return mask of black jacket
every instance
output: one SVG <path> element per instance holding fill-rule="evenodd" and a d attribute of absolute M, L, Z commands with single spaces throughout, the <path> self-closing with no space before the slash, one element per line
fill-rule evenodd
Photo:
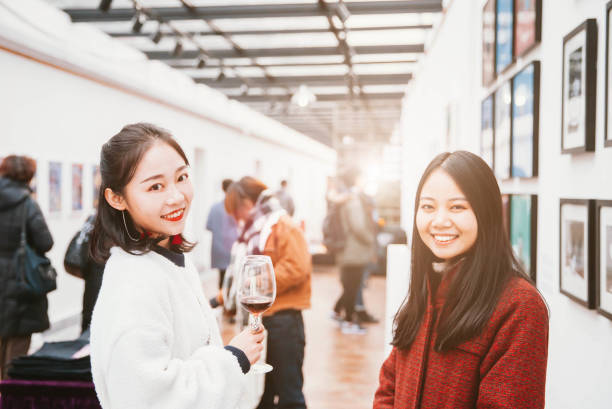
<path fill-rule="evenodd" d="M 30 334 L 43 331 L 49 328 L 49 321 L 47 313 L 48 305 L 46 295 L 33 299 L 24 300 L 16 296 L 14 290 L 17 279 L 11 268 L 13 256 L 19 245 L 22 219 L 24 207 L 28 209 L 26 224 L 26 235 L 27 241 L 31 248 L 42 254 L 50 250 L 53 244 L 53 240 L 39 206 L 31 197 L 29 188 L 24 184 L 0 176 L 0 337 L 7 337 Z"/>

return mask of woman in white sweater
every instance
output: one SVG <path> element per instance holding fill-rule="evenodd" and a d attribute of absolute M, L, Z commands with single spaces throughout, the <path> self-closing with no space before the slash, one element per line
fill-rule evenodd
<path fill-rule="evenodd" d="M 184 253 L 194 247 L 182 235 L 193 194 L 188 171 L 188 161 L 182 149 L 168 132 L 153 125 L 140 123 L 126 126 L 102 147 L 100 167 L 102 178 L 99 205 L 91 243 L 92 254 L 100 261 L 107 260 L 101 289 L 93 314 L 91 328 L 91 354 L 92 374 L 97 394 L 104 409 L 140 408 L 203 409 L 232 409 L 238 406 L 245 388 L 245 374 L 262 353 L 263 332 L 253 334 L 247 329 L 232 340 L 228 346 L 223 346 L 216 320 L 201 287 L 196 269 Z"/>

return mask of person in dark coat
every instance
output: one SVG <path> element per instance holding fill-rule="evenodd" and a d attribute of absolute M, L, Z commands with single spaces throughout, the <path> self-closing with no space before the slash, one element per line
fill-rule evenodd
<path fill-rule="evenodd" d="M 12 270 L 12 259 L 19 246 L 23 216 L 26 210 L 26 239 L 31 248 L 42 254 L 50 250 L 53 245 L 53 240 L 39 206 L 30 195 L 31 191 L 28 185 L 36 171 L 36 162 L 29 157 L 10 155 L 4 159 L 0 165 L 0 378 L 6 378 L 7 365 L 14 357 L 26 354 L 29 348 L 32 333 L 40 332 L 49 328 L 47 296 L 25 299 L 16 295 L 17 277 Z"/>

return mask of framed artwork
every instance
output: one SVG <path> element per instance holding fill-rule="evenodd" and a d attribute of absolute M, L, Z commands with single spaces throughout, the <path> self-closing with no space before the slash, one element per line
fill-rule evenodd
<path fill-rule="evenodd" d="M 594 248 L 594 200 L 560 199 L 560 270 L 559 274 L 560 282 L 560 291 L 570 298 L 590 308 L 595 308 L 595 295 Z"/>
<path fill-rule="evenodd" d="M 60 212 L 62 207 L 61 193 L 62 189 L 61 183 L 62 177 L 62 163 L 58 162 L 49 162 L 49 212 Z"/>
<path fill-rule="evenodd" d="M 496 74 L 499 74 L 506 70 L 513 62 L 513 28 L 514 24 L 513 7 L 514 0 L 496 0 L 496 14 L 495 25 L 496 29 L 495 40 L 495 67 Z"/>
<path fill-rule="evenodd" d="M 93 165 L 92 168 L 92 205 L 95 210 L 98 206 L 99 192 L 101 183 L 101 176 L 100 169 L 99 165 Z"/>
<path fill-rule="evenodd" d="M 590 151 L 594 151 L 595 147 L 596 84 L 597 42 L 597 25 L 595 19 L 588 19 L 563 38 L 563 69 L 562 92 L 562 134 L 561 143 L 562 153 L 570 153 Z"/>
<path fill-rule="evenodd" d="M 482 82 L 484 86 L 490 85 L 494 80 L 496 76 L 495 58 L 496 32 L 496 0 L 488 0 L 483 8 L 482 17 Z"/>
<path fill-rule="evenodd" d="M 540 61 L 535 61 L 516 74 L 512 81 L 512 147 L 512 177 L 525 178 L 530 178 L 538 175 L 538 150 L 539 128 L 539 99 L 540 77 Z"/>
<path fill-rule="evenodd" d="M 612 33 L 610 29 L 610 20 L 612 12 L 612 1 L 607 3 L 606 10 L 606 62 L 605 91 L 605 120 L 604 143 L 606 147 L 612 146 L 612 137 L 611 132 L 612 125 L 610 121 L 612 117 L 612 101 L 610 100 L 612 97 L 612 93 L 609 89 L 612 84 L 611 80 L 612 70 L 612 64 L 610 64 L 610 49 L 612 41 Z"/>
<path fill-rule="evenodd" d="M 542 0 L 515 0 L 514 6 L 515 16 L 514 49 L 514 55 L 517 57 L 524 55 L 539 43 L 541 42 L 542 12 Z"/>
<path fill-rule="evenodd" d="M 514 253 L 534 282 L 536 282 L 537 228 L 537 195 L 510 195 L 510 240 Z"/>
<path fill-rule="evenodd" d="M 83 164 L 72 164 L 72 202 L 71 207 L 73 211 L 82 210 L 83 206 Z"/>
<path fill-rule="evenodd" d="M 511 83 L 506 81 L 495 93 L 494 104 L 494 139 L 494 157 L 493 161 L 495 174 L 498 179 L 506 179 L 510 178 L 511 140 L 511 104 L 512 100 Z"/>
<path fill-rule="evenodd" d="M 596 201 L 596 210 L 595 221 L 597 232 L 596 259 L 596 305 L 599 312 L 603 315 L 612 320 L 612 201 Z"/>
<path fill-rule="evenodd" d="M 481 107 L 481 157 L 493 170 L 494 166 L 494 95 L 492 94 L 483 100 Z"/>

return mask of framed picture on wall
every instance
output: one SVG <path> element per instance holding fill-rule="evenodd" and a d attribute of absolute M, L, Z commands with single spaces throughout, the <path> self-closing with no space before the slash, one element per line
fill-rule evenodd
<path fill-rule="evenodd" d="M 510 240 L 514 253 L 534 282 L 536 282 L 537 228 L 537 195 L 510 195 Z"/>
<path fill-rule="evenodd" d="M 606 61 L 605 90 L 605 120 L 604 143 L 606 147 L 612 146 L 612 125 L 610 122 L 612 119 L 612 91 L 609 89 L 612 85 L 612 65 L 610 61 L 610 48 L 612 45 L 612 32 L 610 29 L 610 22 L 612 11 L 612 1 L 607 3 L 606 10 Z"/>
<path fill-rule="evenodd" d="M 72 183 L 71 209 L 74 211 L 82 210 L 83 206 L 83 164 L 73 164 L 71 177 Z"/>
<path fill-rule="evenodd" d="M 98 206 L 98 201 L 99 193 L 101 182 L 101 176 L 100 169 L 99 165 L 93 165 L 92 168 L 92 205 L 95 210 Z"/>
<path fill-rule="evenodd" d="M 58 162 L 51 161 L 49 164 L 49 212 L 60 212 L 62 207 L 62 163 Z"/>
<path fill-rule="evenodd" d="M 590 308 L 595 308 L 594 238 L 594 200 L 569 199 L 560 199 L 560 270 L 559 274 L 560 282 L 560 291 L 570 298 Z"/>
<path fill-rule="evenodd" d="M 494 80 L 496 76 L 495 58 L 496 34 L 496 26 L 495 22 L 496 16 L 496 0 L 488 0 L 483 7 L 482 18 L 482 82 L 484 86 L 490 85 Z"/>
<path fill-rule="evenodd" d="M 597 25 L 595 19 L 588 19 L 563 38 L 563 69 L 562 92 L 562 134 L 561 143 L 562 153 L 571 153 L 589 151 L 594 151 L 595 147 L 596 84 L 597 42 Z"/>
<path fill-rule="evenodd" d="M 494 166 L 494 95 L 492 94 L 483 100 L 481 108 L 481 157 L 493 170 Z"/>
<path fill-rule="evenodd" d="M 597 231 L 596 252 L 596 305 L 599 312 L 603 315 L 612 320 L 612 200 L 606 201 L 596 201 L 596 209 L 595 222 Z"/>
<path fill-rule="evenodd" d="M 493 161 L 494 167 L 494 172 L 497 178 L 502 180 L 510 178 L 510 165 L 511 153 L 510 149 L 511 145 L 511 105 L 512 101 L 511 82 L 506 82 L 495 92 L 494 105 L 494 157 Z"/>
<path fill-rule="evenodd" d="M 513 6 L 514 0 L 496 0 L 496 15 L 495 24 L 496 28 L 495 43 L 495 60 L 496 74 L 499 74 L 506 70 L 513 62 L 513 29 L 514 23 Z"/>
<path fill-rule="evenodd" d="M 518 57 L 524 55 L 534 47 L 541 41 L 542 9 L 542 0 L 515 0 L 514 6 L 515 12 L 514 52 L 514 56 Z"/>
<path fill-rule="evenodd" d="M 535 61 L 527 66 L 512 79 L 512 133 L 512 177 L 529 178 L 537 176 L 538 172 L 539 106 L 540 66 L 539 61 Z"/>

